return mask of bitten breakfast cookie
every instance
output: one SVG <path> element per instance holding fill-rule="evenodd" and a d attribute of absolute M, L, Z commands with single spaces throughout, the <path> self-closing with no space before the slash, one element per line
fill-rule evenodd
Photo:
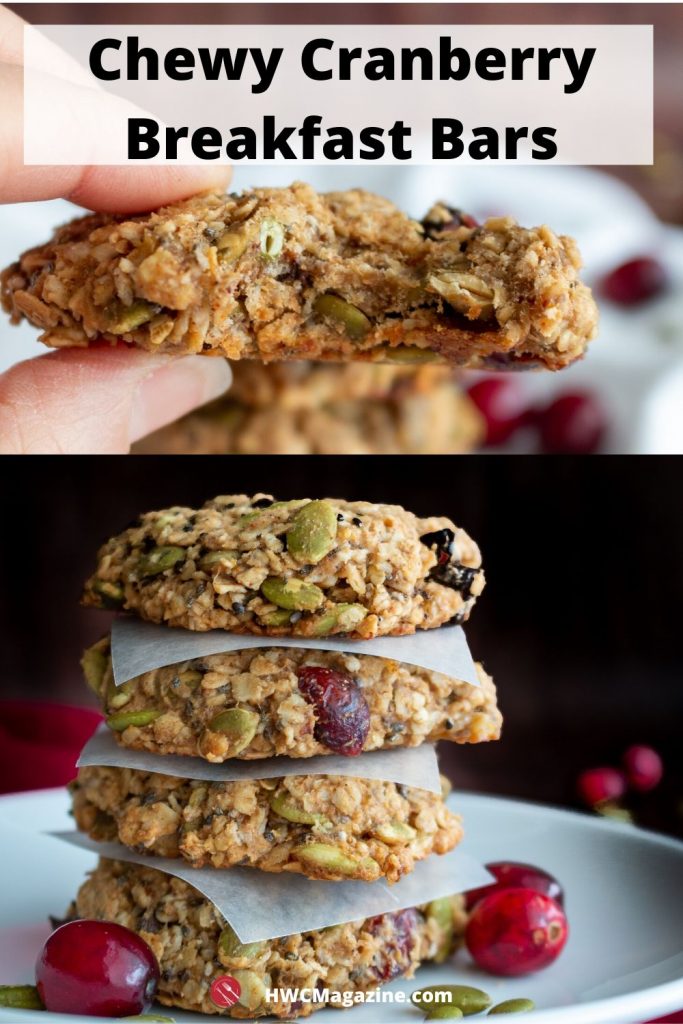
<path fill-rule="evenodd" d="M 116 922 L 136 932 L 152 949 L 159 963 L 161 976 L 157 998 L 164 1005 L 244 1019 L 271 1015 L 281 1018 L 304 1017 L 326 1004 L 315 1001 L 294 1003 L 284 995 L 287 989 L 328 990 L 330 995 L 369 991 L 401 975 L 411 977 L 422 961 L 444 961 L 456 947 L 466 922 L 462 897 L 443 898 L 422 906 L 312 932 L 244 945 L 210 901 L 185 882 L 157 870 L 123 862 L 103 860 L 81 887 L 67 916 Z M 219 1009 L 210 998 L 211 983 L 226 972 L 239 981 L 241 991 L 238 1003 L 228 1009 Z M 276 998 L 266 996 L 277 989 Z"/>
<path fill-rule="evenodd" d="M 246 360 L 233 364 L 234 381 L 229 394 L 137 442 L 131 451 L 136 454 L 455 454 L 468 453 L 484 439 L 485 421 L 476 406 L 460 388 L 452 371 L 442 366 L 402 367 L 364 363 L 338 364 L 312 364 L 305 362 L 262 364 Z"/>
<path fill-rule="evenodd" d="M 88 683 L 99 696 L 110 727 L 121 746 L 155 753 L 197 756 L 218 763 L 234 758 L 255 759 L 273 756 L 307 757 L 331 754 L 356 755 L 363 751 L 408 746 L 444 739 L 459 743 L 477 743 L 499 738 L 502 718 L 496 703 L 496 691 L 492 679 L 477 665 L 480 687 L 420 667 L 362 654 L 290 648 L 262 648 L 211 655 L 174 665 L 160 667 L 115 688 L 109 652 L 109 638 L 105 638 L 86 651 L 82 662 Z"/>
<path fill-rule="evenodd" d="M 469 367 L 536 366 L 559 370 L 581 356 L 595 332 L 597 312 L 589 290 L 578 279 L 580 259 L 574 242 L 543 227 L 525 230 L 509 218 L 491 218 L 482 226 L 444 205 L 435 206 L 420 225 L 387 200 L 359 189 L 322 195 L 299 182 L 287 188 L 259 189 L 238 195 L 201 195 L 132 219 L 93 214 L 58 229 L 52 241 L 28 252 L 2 274 L 3 304 L 15 322 L 24 317 L 43 329 L 42 340 L 52 346 L 87 346 L 92 340 L 124 341 L 152 351 L 218 353 L 231 358 L 399 361 L 439 360 Z"/>
<path fill-rule="evenodd" d="M 151 621 L 199 631 L 217 628 L 243 633 L 318 637 L 341 633 L 360 639 L 384 635 L 400 635 L 465 620 L 484 585 L 479 549 L 469 536 L 445 517 L 421 519 L 400 507 L 336 499 L 279 501 L 265 495 L 231 495 L 214 499 L 197 510 L 179 507 L 143 514 L 135 524 L 103 545 L 98 553 L 96 573 L 85 583 L 85 605 L 128 609 Z"/>
<path fill-rule="evenodd" d="M 98 766 L 81 768 L 72 788 L 74 814 L 78 827 L 98 841 L 118 840 L 131 849 L 164 857 L 179 857 L 196 867 L 230 868 L 241 864 L 270 872 L 295 872 L 314 878 L 340 882 L 349 878 L 372 882 L 381 877 L 392 883 L 411 871 L 417 862 L 432 854 L 443 854 L 454 848 L 463 836 L 459 818 L 447 808 L 441 795 L 384 781 L 322 775 L 228 782 L 206 782 L 123 768 Z"/>

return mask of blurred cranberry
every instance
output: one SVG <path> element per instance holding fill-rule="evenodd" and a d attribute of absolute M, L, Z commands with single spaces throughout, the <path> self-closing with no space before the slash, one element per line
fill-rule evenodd
<path fill-rule="evenodd" d="M 568 923 L 563 911 L 554 900 L 532 889 L 522 888 L 509 888 L 494 892 L 482 899 L 473 910 L 466 927 L 465 940 L 468 950 L 478 966 L 493 974 L 507 976 L 527 974 L 547 966 L 557 958 L 565 945 L 568 935 Z"/>
<path fill-rule="evenodd" d="M 580 774 L 577 781 L 577 789 L 582 800 L 591 807 L 609 800 L 617 800 L 624 795 L 626 788 L 626 781 L 624 775 L 616 769 L 609 767 L 603 767 L 586 770 Z"/>
<path fill-rule="evenodd" d="M 564 906 L 564 893 L 562 887 L 556 878 L 544 870 L 529 864 L 511 861 L 501 861 L 485 864 L 486 869 L 497 879 L 494 883 L 470 891 L 465 894 L 466 908 L 468 912 L 486 895 L 504 888 L 524 888 L 533 889 L 554 899 L 560 906 Z"/>
<path fill-rule="evenodd" d="M 661 781 L 663 774 L 663 766 L 662 759 L 656 751 L 648 746 L 633 745 L 625 753 L 623 759 L 623 765 L 629 783 L 632 788 L 640 792 L 646 792 L 655 788 Z"/>
<path fill-rule="evenodd" d="M 468 395 L 482 414 L 486 422 L 486 430 L 485 445 L 499 445 L 506 441 L 526 422 L 528 413 L 528 403 L 517 382 L 510 377 L 497 376 L 481 379 L 469 388 Z"/>
<path fill-rule="evenodd" d="M 604 277 L 599 286 L 600 292 L 611 301 L 620 305 L 631 306 L 642 303 L 663 292 L 668 285 L 668 275 L 663 265 L 657 260 L 651 257 L 639 257 L 626 262 L 617 267 Z"/>
<path fill-rule="evenodd" d="M 597 450 L 604 436 L 607 424 L 605 413 L 595 396 L 586 392 L 576 392 L 561 395 L 546 408 L 538 413 L 537 422 L 543 451 L 552 454 L 591 454 Z"/>

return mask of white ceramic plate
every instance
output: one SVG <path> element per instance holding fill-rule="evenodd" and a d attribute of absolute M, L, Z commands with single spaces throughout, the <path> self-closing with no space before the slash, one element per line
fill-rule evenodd
<path fill-rule="evenodd" d="M 462 982 L 484 987 L 496 1001 L 516 996 L 533 997 L 539 1010 L 523 1018 L 538 1024 L 599 1024 L 639 1022 L 683 1007 L 683 963 L 680 898 L 683 887 L 683 844 L 625 825 L 540 806 L 475 795 L 459 795 L 454 803 L 465 819 L 467 851 L 483 860 L 514 859 L 539 864 L 554 873 L 565 885 L 571 932 L 569 943 L 557 963 L 545 971 L 520 979 L 497 979 L 476 970 L 462 951 L 452 965 L 422 968 L 412 982 L 394 982 L 389 988 L 407 992 L 434 983 Z M 61 789 L 0 798 L 0 861 L 4 866 L 0 911 L 0 983 L 32 983 L 35 957 L 47 933 L 46 915 L 62 915 L 94 858 L 89 854 L 38 833 L 69 826 L 67 795 Z M 323 1024 L 419 1024 L 421 1016 L 407 1004 L 361 1006 L 346 1011 L 327 1009 L 313 1018 Z M 40 1024 L 94 1021 L 102 1019 L 40 1013 Z M 180 1024 L 218 1019 L 163 1009 Z M 27 1012 L 0 1009 L 0 1021 L 27 1022 Z"/>

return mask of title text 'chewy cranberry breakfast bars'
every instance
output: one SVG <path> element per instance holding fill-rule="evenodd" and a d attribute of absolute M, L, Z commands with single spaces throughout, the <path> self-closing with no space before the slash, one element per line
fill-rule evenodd
<path fill-rule="evenodd" d="M 94 340 L 121 341 L 152 351 L 220 354 L 231 359 L 412 361 L 433 360 L 475 368 L 563 368 L 581 356 L 595 333 L 597 313 L 590 291 L 579 280 L 580 259 L 574 242 L 544 227 L 525 229 L 508 217 L 491 218 L 482 226 L 443 205 L 436 205 L 419 224 L 385 199 L 359 189 L 319 195 L 308 185 L 297 183 L 288 188 L 258 189 L 238 195 L 204 194 L 146 215 L 128 218 L 93 215 L 76 220 L 57 231 L 52 241 L 29 251 L 2 274 L 2 302 L 15 322 L 24 317 L 42 329 L 41 339 L 50 346 L 85 346 Z"/>
<path fill-rule="evenodd" d="M 97 572 L 86 584 L 86 603 L 120 608 L 202 633 L 220 622 L 225 631 L 273 635 L 272 645 L 229 650 L 154 669 L 116 685 L 108 637 L 87 650 L 82 661 L 87 681 L 103 702 L 108 726 L 123 751 L 144 751 L 146 769 L 89 761 L 71 787 L 76 825 L 98 843 L 115 841 L 134 863 L 104 859 L 80 891 L 69 915 L 121 922 L 149 942 L 161 965 L 160 1002 L 208 1013 L 227 1013 L 211 1001 L 211 982 L 227 972 L 240 982 L 240 1000 L 226 1012 L 235 1017 L 306 1016 L 320 1003 L 297 1005 L 266 993 L 275 988 L 324 986 L 331 991 L 367 991 L 404 973 L 410 976 L 423 960 L 443 961 L 457 945 L 465 920 L 460 897 L 424 898 L 424 905 L 349 923 L 332 922 L 323 930 L 244 944 L 214 904 L 179 878 L 144 863 L 150 855 L 172 858 L 196 871 L 225 872 L 240 866 L 271 873 L 303 875 L 306 886 L 329 886 L 353 879 L 368 885 L 397 882 L 423 859 L 452 851 L 463 835 L 460 820 L 445 801 L 450 786 L 442 779 L 442 793 L 370 777 L 332 774 L 277 774 L 277 758 L 335 755 L 356 760 L 384 748 L 394 760 L 405 748 L 442 737 L 461 743 L 497 739 L 502 725 L 493 684 L 480 665 L 469 683 L 411 664 L 363 653 L 361 623 L 374 619 L 368 637 L 432 627 L 467 616 L 483 582 L 477 545 L 446 518 L 420 520 L 399 507 L 326 500 L 279 502 L 259 495 L 219 497 L 199 511 L 178 508 L 149 514 L 99 551 Z M 212 777 L 182 777 L 164 770 L 163 757 L 181 754 L 214 764 Z M 273 778 L 247 778 L 239 764 L 274 756 Z M 278 636 L 310 638 L 331 635 L 331 649 L 278 645 Z M 216 602 L 235 589 L 229 617 L 215 619 Z M 321 595 L 300 609 L 290 603 L 309 585 Z M 303 622 L 323 621 L 326 628 L 300 631 Z M 174 610 L 180 599 L 188 614 L 179 618 Z M 221 781 L 223 764 L 236 770 Z"/>

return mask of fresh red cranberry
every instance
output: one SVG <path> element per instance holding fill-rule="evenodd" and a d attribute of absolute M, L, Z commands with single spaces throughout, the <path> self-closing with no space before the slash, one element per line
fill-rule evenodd
<path fill-rule="evenodd" d="M 314 706 L 316 715 L 314 735 L 319 742 L 337 753 L 349 756 L 358 755 L 363 748 L 370 726 L 370 714 L 368 704 L 360 687 L 355 680 L 337 671 L 317 666 L 304 666 L 297 671 L 299 689 L 307 701 Z"/>
<path fill-rule="evenodd" d="M 496 882 L 465 893 L 466 909 L 469 913 L 479 900 L 492 892 L 507 888 L 527 888 L 543 893 L 556 901 L 560 906 L 564 908 L 564 892 L 562 886 L 556 878 L 544 870 L 535 866 L 519 862 L 501 861 L 486 864 L 486 868 L 496 878 Z"/>
<path fill-rule="evenodd" d="M 662 759 L 656 751 L 648 746 L 633 745 L 625 753 L 623 759 L 623 765 L 629 783 L 632 788 L 640 792 L 646 792 L 655 788 L 661 781 L 663 774 L 663 766 Z"/>
<path fill-rule="evenodd" d="M 615 268 L 602 279 L 599 288 L 604 297 L 619 305 L 632 306 L 645 302 L 663 292 L 668 286 L 668 274 L 664 267 L 658 260 L 651 257 L 640 257 L 628 261 Z"/>
<path fill-rule="evenodd" d="M 583 802 L 592 807 L 607 801 L 620 799 L 626 791 L 626 781 L 624 775 L 616 769 L 609 767 L 602 767 L 586 770 L 580 774 L 577 781 L 578 792 Z"/>
<path fill-rule="evenodd" d="M 544 968 L 554 961 L 563 949 L 568 935 L 568 923 L 562 908 L 550 897 L 529 888 L 508 888 L 494 892 L 483 898 L 474 909 L 466 927 L 465 940 L 468 949 L 478 966 L 493 974 L 507 976 L 522 975 Z"/>
<path fill-rule="evenodd" d="M 597 450 L 606 432 L 607 422 L 605 412 L 594 395 L 585 392 L 563 394 L 537 414 L 536 423 L 540 433 L 541 445 L 544 452 L 551 454 L 591 454 Z"/>
<path fill-rule="evenodd" d="M 486 425 L 485 445 L 499 445 L 506 441 L 527 421 L 528 403 L 516 381 L 510 377 L 496 376 L 481 379 L 469 388 L 468 394 L 484 418 Z"/>
<path fill-rule="evenodd" d="M 104 1017 L 119 1017 L 139 1014 L 148 1011 L 154 999 L 159 981 L 158 963 L 150 947 L 132 931 L 118 924 L 91 920 L 78 920 L 62 925 L 47 939 L 36 965 L 36 985 L 47 1010 L 58 1013 L 85 1014 Z"/>
<path fill-rule="evenodd" d="M 378 954 L 373 970 L 377 977 L 385 982 L 405 973 L 411 965 L 411 955 L 415 942 L 419 917 L 415 908 L 409 908 L 393 914 L 387 914 L 375 917 L 366 922 L 367 931 L 376 936 L 386 924 L 390 924 L 392 931 L 391 936 Z"/>

